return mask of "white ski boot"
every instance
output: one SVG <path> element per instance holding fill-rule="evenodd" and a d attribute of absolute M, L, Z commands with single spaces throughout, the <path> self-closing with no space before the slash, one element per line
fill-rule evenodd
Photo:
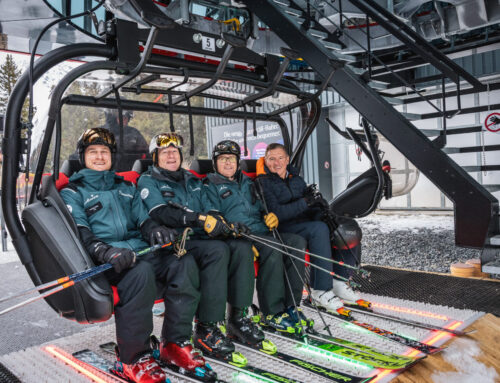
<path fill-rule="evenodd" d="M 342 281 L 337 280 L 333 280 L 333 293 L 341 299 L 346 301 L 355 303 L 357 300 L 361 299 L 361 298 L 358 292 L 354 291 L 348 284 Z"/>
<path fill-rule="evenodd" d="M 312 302 L 318 306 L 322 307 L 328 311 L 336 313 L 338 309 L 343 307 L 343 302 L 334 294 L 333 289 L 325 291 L 323 290 L 317 290 L 311 289 L 311 298 Z"/>

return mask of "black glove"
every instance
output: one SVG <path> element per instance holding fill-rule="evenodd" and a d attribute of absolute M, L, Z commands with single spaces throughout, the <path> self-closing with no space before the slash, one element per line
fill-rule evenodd
<path fill-rule="evenodd" d="M 251 231 L 249 227 L 244 224 L 240 222 L 233 222 L 235 223 L 231 223 L 230 226 L 232 230 L 232 235 L 235 237 L 240 237 L 242 233 L 243 234 L 249 235 Z"/>
<path fill-rule="evenodd" d="M 200 224 L 208 235 L 213 238 L 220 236 L 228 236 L 230 233 L 229 225 L 227 223 L 220 213 L 212 211 L 210 211 L 206 214 L 199 214 L 198 219 Z"/>
<path fill-rule="evenodd" d="M 151 246 L 158 244 L 162 245 L 169 243 L 175 243 L 178 234 L 175 229 L 168 228 L 164 226 L 156 226 L 150 231 L 149 236 L 149 242 Z"/>
<path fill-rule="evenodd" d="M 120 273 L 124 270 L 133 266 L 135 262 L 136 258 L 136 253 L 129 249 L 110 247 L 103 255 L 101 263 L 110 263 L 113 267 L 116 273 Z"/>
<path fill-rule="evenodd" d="M 328 209 L 329 205 L 327 201 L 322 197 L 321 193 L 317 192 L 319 193 L 313 194 L 306 194 L 304 197 L 308 207 L 312 208 L 314 207 L 318 207 L 322 209 Z"/>

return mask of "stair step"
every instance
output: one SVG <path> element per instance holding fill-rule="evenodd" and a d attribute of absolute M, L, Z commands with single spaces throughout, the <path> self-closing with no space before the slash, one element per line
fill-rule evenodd
<path fill-rule="evenodd" d="M 360 76 L 366 73 L 367 69 L 366 69 L 355 67 L 351 65 L 347 65 L 347 67 L 355 73 Z"/>
<path fill-rule="evenodd" d="M 405 118 L 411 121 L 414 120 L 419 120 L 423 117 L 422 116 L 421 114 L 411 113 L 404 112 L 400 112 Z"/>
<path fill-rule="evenodd" d="M 493 193 L 499 191 L 500 191 L 500 184 L 493 184 L 489 185 L 483 185 L 483 187 L 491 193 Z M 498 244 L 499 246 L 500 244 L 500 237 L 499 235 Z"/>
<path fill-rule="evenodd" d="M 432 137 L 439 136 L 441 134 L 441 130 L 435 129 L 421 129 L 420 131 L 426 135 L 428 137 Z"/>
<path fill-rule="evenodd" d="M 500 258 L 496 258 L 498 259 L 494 260 L 482 265 L 482 271 L 483 273 L 496 274 L 500 274 Z"/>
<path fill-rule="evenodd" d="M 392 97 L 382 96 L 386 101 L 393 105 L 401 105 L 405 102 L 401 99 Z"/>
<path fill-rule="evenodd" d="M 372 88 L 378 90 L 382 90 L 387 89 L 387 88 L 389 84 L 385 82 L 374 80 L 369 80 L 367 84 Z"/>
<path fill-rule="evenodd" d="M 447 129 L 447 135 L 452 134 L 461 134 L 472 133 L 481 132 L 483 128 L 483 125 L 467 125 L 465 126 L 451 127 Z"/>
<path fill-rule="evenodd" d="M 335 50 L 337 51 L 342 49 L 342 47 L 338 44 L 323 40 L 319 40 L 323 46 L 324 46 L 328 49 Z M 349 56 L 353 59 L 345 60 L 346 61 L 351 61 L 349 62 L 356 61 L 354 57 L 352 56 Z M 344 56 L 348 56 L 350 55 L 342 55 Z"/>
<path fill-rule="evenodd" d="M 290 2 L 286 0 L 273 0 L 274 2 L 275 3 L 279 5 L 284 7 L 288 7 L 290 6 Z"/>
<path fill-rule="evenodd" d="M 489 171 L 500 171 L 500 165 L 484 165 L 480 166 L 464 166 L 462 167 L 465 171 L 470 172 Z"/>
<path fill-rule="evenodd" d="M 486 151 L 496 151 L 500 150 L 500 145 L 485 145 L 484 147 L 482 146 L 460 147 L 448 147 L 443 149 L 444 152 L 448 154 L 469 153 L 479 152 Z"/>
<path fill-rule="evenodd" d="M 311 27 L 308 31 L 311 35 L 315 37 L 320 39 L 324 39 L 328 37 L 328 33 L 312 28 Z M 335 44 L 340 48 L 337 49 L 341 49 L 341 47 L 339 44 Z M 331 44 L 333 44 L 332 42 Z"/>
<path fill-rule="evenodd" d="M 490 243 L 491 245 L 500 246 L 500 235 L 497 235 L 490 238 Z"/>

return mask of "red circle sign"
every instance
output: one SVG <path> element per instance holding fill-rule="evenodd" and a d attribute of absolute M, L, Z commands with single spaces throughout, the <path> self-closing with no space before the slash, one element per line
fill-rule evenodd
<path fill-rule="evenodd" d="M 500 113 L 496 112 L 489 114 L 486 118 L 484 122 L 484 125 L 486 129 L 492 132 L 496 132 L 500 131 Z"/>

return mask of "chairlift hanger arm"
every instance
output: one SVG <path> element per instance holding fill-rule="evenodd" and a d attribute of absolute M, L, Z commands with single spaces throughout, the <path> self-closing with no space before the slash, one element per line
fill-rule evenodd
<path fill-rule="evenodd" d="M 240 101 L 223 109 L 224 113 L 228 112 L 243 106 L 243 105 L 247 105 L 257 100 L 268 96 L 275 92 L 279 83 L 289 64 L 290 60 L 298 57 L 297 53 L 289 49 L 285 48 L 281 48 L 281 52 L 285 57 L 273 79 L 273 80 L 266 88 L 255 94 L 251 95 Z"/>
<path fill-rule="evenodd" d="M 307 103 L 316 98 L 320 96 L 323 91 L 325 90 L 335 71 L 336 70 L 332 70 L 329 75 L 325 77 L 317 91 L 313 95 L 309 95 L 305 98 L 289 105 L 278 109 L 268 114 L 271 116 L 277 115 Z"/>
<path fill-rule="evenodd" d="M 227 34 L 223 34 L 224 39 L 227 44 L 224 53 L 215 73 L 210 80 L 192 90 L 187 92 L 182 96 L 171 101 L 175 105 L 187 99 L 197 95 L 205 90 L 209 88 L 213 85 L 220 79 L 226 68 L 230 58 L 233 52 L 235 47 L 244 45 L 244 41 L 228 35 Z"/>
<path fill-rule="evenodd" d="M 140 61 L 135 68 L 131 71 L 129 75 L 119 81 L 106 90 L 100 93 L 96 98 L 103 98 L 111 94 L 114 90 L 118 90 L 124 85 L 132 80 L 140 74 L 142 70 L 145 66 L 151 54 L 153 48 L 154 42 L 158 33 L 158 29 L 155 27 L 151 27 L 146 45 L 146 48 L 143 53 Z"/>

